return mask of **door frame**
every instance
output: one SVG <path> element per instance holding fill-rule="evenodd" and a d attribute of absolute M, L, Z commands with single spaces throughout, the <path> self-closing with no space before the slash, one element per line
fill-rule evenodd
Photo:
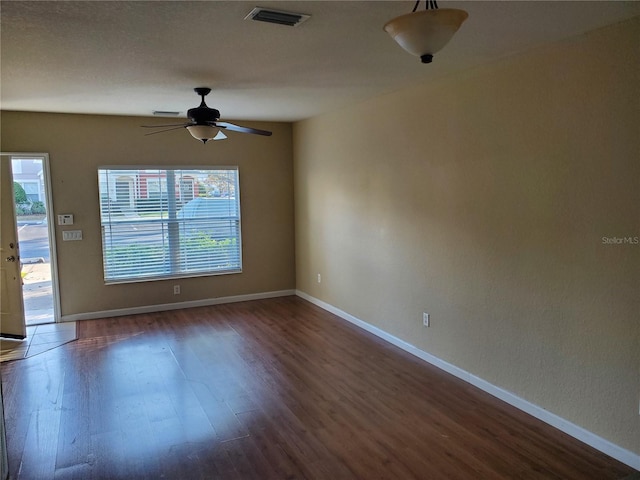
<path fill-rule="evenodd" d="M 61 321 L 61 310 L 59 288 L 58 274 L 55 221 L 51 183 L 49 154 L 40 152 L 35 153 L 29 152 L 0 152 L 0 156 L 8 156 L 12 159 L 28 159 L 41 158 L 43 166 L 43 181 L 45 190 L 46 202 L 46 211 L 47 225 L 49 240 L 49 251 L 53 300 L 54 320 L 55 324 Z M 14 223 L 16 223 L 16 218 L 14 212 Z"/>

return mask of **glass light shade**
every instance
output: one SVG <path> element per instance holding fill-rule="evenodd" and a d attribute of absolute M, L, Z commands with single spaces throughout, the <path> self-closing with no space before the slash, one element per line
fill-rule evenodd
<path fill-rule="evenodd" d="M 195 138 L 205 143 L 209 140 L 213 139 L 216 140 L 227 138 L 220 130 L 218 127 L 207 125 L 190 125 L 186 127 L 190 134 Z"/>
<path fill-rule="evenodd" d="M 440 50 L 448 43 L 464 21 L 468 18 L 468 14 L 465 10 L 453 9 L 433 9 L 418 11 L 400 16 L 391 20 L 384 25 L 384 30 L 404 49 L 410 54 L 421 57 L 423 63 L 429 63 L 434 53 Z"/>

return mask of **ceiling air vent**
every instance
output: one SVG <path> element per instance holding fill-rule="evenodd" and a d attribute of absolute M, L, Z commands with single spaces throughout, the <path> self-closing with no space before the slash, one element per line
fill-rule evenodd
<path fill-rule="evenodd" d="M 256 7 L 245 17 L 245 20 L 252 20 L 291 26 L 297 26 L 310 18 L 310 15 L 303 14 L 292 12 L 279 11 Z"/>

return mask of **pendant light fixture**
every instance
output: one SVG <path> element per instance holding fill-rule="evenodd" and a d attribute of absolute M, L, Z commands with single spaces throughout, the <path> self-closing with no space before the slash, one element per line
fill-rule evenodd
<path fill-rule="evenodd" d="M 384 30 L 405 50 L 412 55 L 420 57 L 422 63 L 432 63 L 433 55 L 444 47 L 450 40 L 468 16 L 467 11 L 456 9 L 439 9 L 436 0 L 425 0 L 426 10 L 417 11 L 421 0 L 417 0 L 412 12 L 392 19 L 384 25 Z"/>

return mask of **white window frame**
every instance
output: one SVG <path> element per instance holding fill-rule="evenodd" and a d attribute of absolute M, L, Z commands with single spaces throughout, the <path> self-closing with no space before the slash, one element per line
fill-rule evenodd
<path fill-rule="evenodd" d="M 239 177 L 238 166 L 198 166 L 194 167 L 156 166 L 100 166 L 98 170 L 104 280 L 106 284 L 132 283 L 181 278 L 242 273 L 242 248 Z M 169 179 L 174 178 L 175 200 L 158 201 L 158 214 L 151 217 L 131 211 L 122 211 L 111 207 L 116 193 L 115 184 L 125 176 L 132 176 L 134 185 L 133 192 L 139 192 L 140 176 L 150 174 L 159 174 L 160 183 L 164 179 L 165 188 L 160 191 L 170 191 Z M 182 194 L 180 188 L 182 175 L 205 175 L 215 173 L 225 172 L 230 175 L 235 194 L 222 199 L 200 198 L 198 202 L 218 202 L 214 213 L 208 209 L 214 205 L 209 203 L 204 213 L 196 209 L 193 217 L 188 215 L 189 210 L 180 204 Z M 129 248 L 134 250 L 145 246 L 154 251 L 153 260 L 145 259 L 144 253 L 122 254 Z M 210 237 L 203 240 L 201 228 L 209 229 Z M 214 233 L 220 226 L 225 224 L 224 233 Z M 218 208 L 224 209 L 226 204 L 229 213 L 219 213 Z M 137 197 L 131 199 L 134 205 Z"/>

